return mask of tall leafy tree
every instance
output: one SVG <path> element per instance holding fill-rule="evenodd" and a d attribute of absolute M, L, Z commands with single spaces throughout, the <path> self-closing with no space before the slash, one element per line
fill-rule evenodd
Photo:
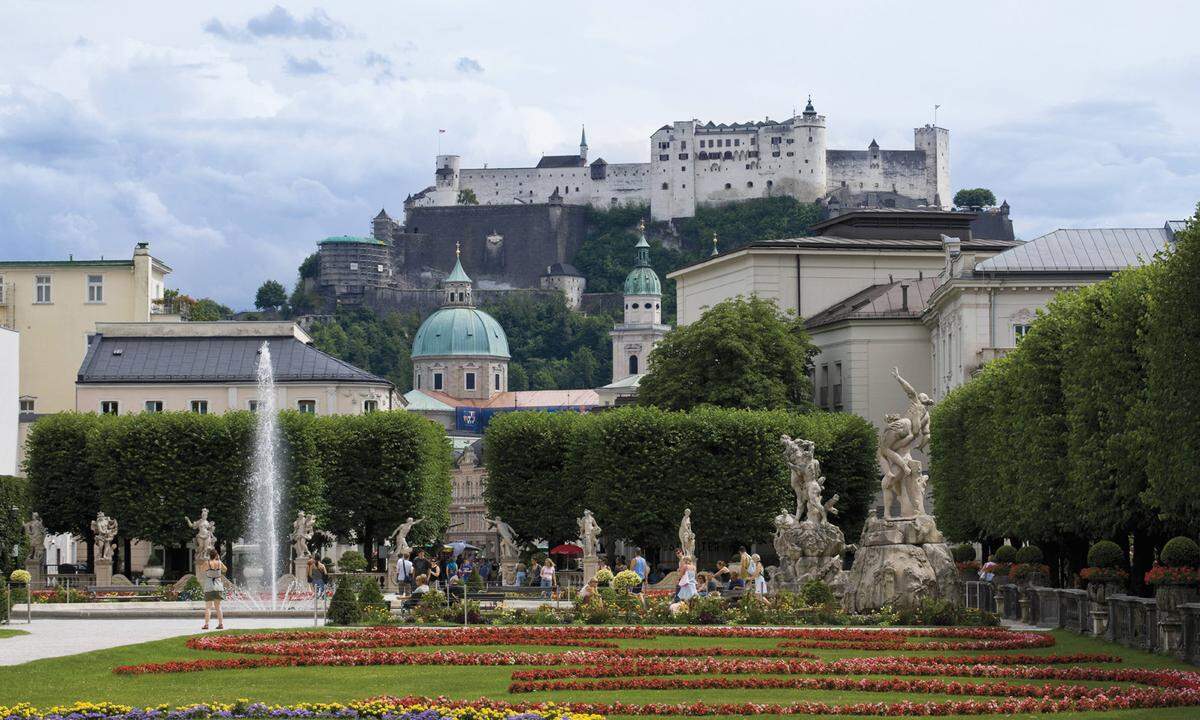
<path fill-rule="evenodd" d="M 262 310 L 278 310 L 285 306 L 287 301 L 287 292 L 283 285 L 277 281 L 273 280 L 267 280 L 258 288 L 255 298 L 255 307 Z"/>
<path fill-rule="evenodd" d="M 27 550 L 22 524 L 30 517 L 31 505 L 28 480 L 25 478 L 0 475 L 0 571 L 5 577 L 13 570 L 23 566 L 23 559 Z M 15 558 L 9 551 L 17 546 L 19 550 Z"/>
<path fill-rule="evenodd" d="M 753 296 L 746 298 L 740 296 L 714 305 L 696 322 L 670 331 L 652 352 L 647 373 L 639 386 L 639 403 L 665 409 L 684 410 L 707 404 L 732 408 L 805 410 L 810 408 L 812 388 L 809 376 L 813 357 L 818 351 L 811 341 L 800 319 L 793 314 L 781 312 L 774 302 Z"/>
<path fill-rule="evenodd" d="M 40 418 L 32 427 L 26 440 L 25 471 L 29 479 L 33 510 L 39 513 L 49 533 L 69 533 L 86 540 L 89 566 L 94 562 L 91 524 L 100 508 L 100 489 L 91 452 L 92 439 L 97 430 L 111 419 L 90 413 L 60 413 Z"/>
<path fill-rule="evenodd" d="M 984 188 L 971 188 L 969 189 L 960 189 L 955 195 L 953 201 L 954 205 L 961 208 L 988 207 L 996 205 L 996 197 L 990 189 Z"/>

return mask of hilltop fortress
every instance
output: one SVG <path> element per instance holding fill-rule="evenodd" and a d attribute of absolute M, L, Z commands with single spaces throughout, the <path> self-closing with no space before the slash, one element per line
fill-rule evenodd
<path fill-rule="evenodd" d="M 874 140 L 863 150 L 831 150 L 826 147 L 826 116 L 816 113 L 810 98 L 802 113 L 787 120 L 720 124 L 690 120 L 665 125 L 650 135 L 650 163 L 609 163 L 600 157 L 589 163 L 586 133 L 581 135 L 578 155 L 543 156 L 536 166 L 523 168 L 461 168 L 459 155 L 437 155 L 435 184 L 406 199 L 405 209 L 459 205 L 460 192 L 470 190 L 480 205 L 521 205 L 546 203 L 551 198 L 563 204 L 604 208 L 626 204 L 649 204 L 654 221 L 693 216 L 697 206 L 784 195 L 806 202 L 824 201 L 832 210 L 865 207 L 949 207 L 951 199 L 949 171 L 949 131 L 929 124 L 915 129 L 913 150 L 882 150 Z"/>

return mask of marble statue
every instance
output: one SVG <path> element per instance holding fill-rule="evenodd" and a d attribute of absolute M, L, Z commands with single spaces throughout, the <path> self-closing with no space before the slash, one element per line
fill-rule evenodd
<path fill-rule="evenodd" d="M 502 562 L 508 559 L 515 559 L 519 554 L 519 549 L 517 545 L 513 528 L 507 523 L 498 518 L 492 518 L 484 517 L 484 520 L 488 527 L 494 528 L 500 537 L 500 558 Z"/>
<path fill-rule="evenodd" d="M 601 527 L 597 524 L 591 511 L 585 509 L 583 516 L 577 520 L 580 536 L 580 541 L 584 557 L 593 559 L 597 557 L 599 550 L 599 542 L 598 538 L 602 531 Z"/>
<path fill-rule="evenodd" d="M 681 548 L 684 558 L 694 561 L 695 557 L 695 545 L 696 537 L 692 529 L 690 513 L 690 509 L 685 509 L 679 528 L 678 533 Z"/>
<path fill-rule="evenodd" d="M 837 514 L 835 504 L 838 499 L 837 494 L 825 502 L 822 498 L 825 480 L 821 474 L 819 461 L 814 457 L 814 442 L 782 435 L 781 440 L 784 450 L 785 461 L 789 467 L 791 486 L 796 496 L 795 515 L 783 509 L 774 519 L 775 531 L 773 542 L 780 564 L 771 568 L 771 582 L 776 590 L 796 590 L 810 579 L 817 579 L 839 588 L 842 571 L 841 555 L 845 548 L 844 535 L 838 527 L 829 522 L 828 517 Z"/>
<path fill-rule="evenodd" d="M 38 512 L 33 512 L 30 520 L 23 524 L 24 532 L 29 546 L 27 558 L 27 562 L 36 563 L 39 567 L 44 563 L 46 554 L 45 547 L 46 530 Z"/>
<path fill-rule="evenodd" d="M 113 544 L 118 532 L 118 521 L 100 511 L 91 523 L 91 528 L 95 535 L 96 555 L 98 561 L 111 561 Z"/>
<path fill-rule="evenodd" d="M 892 373 L 910 400 L 909 406 L 904 414 L 892 413 L 885 415 L 885 428 L 880 438 L 877 460 L 883 475 L 881 483 L 885 517 L 913 517 L 924 513 L 924 480 L 921 463 L 912 457 L 912 450 L 927 450 L 930 440 L 929 409 L 934 403 L 925 393 L 918 393 L 900 374 L 898 368 L 893 368 Z M 893 506 L 897 501 L 900 507 L 899 515 L 894 515 Z"/>
<path fill-rule="evenodd" d="M 315 528 L 315 515 L 307 513 L 301 509 L 293 523 L 291 536 L 294 558 L 306 558 L 311 554 L 307 543 L 313 536 Z"/>
<path fill-rule="evenodd" d="M 930 442 L 930 407 L 934 404 L 927 394 L 917 392 L 901 375 L 897 367 L 891 373 L 907 396 L 909 404 L 904 412 L 885 414 L 886 426 L 880 437 L 877 460 L 882 476 L 884 518 L 869 517 L 864 526 L 842 599 L 843 607 L 852 612 L 866 612 L 888 606 L 899 609 L 915 608 L 923 599 L 936 598 L 961 603 L 961 587 L 958 573 L 943 537 L 937 528 L 935 519 L 924 511 L 925 480 L 920 461 L 911 457 L 914 450 L 927 450 Z M 898 514 L 892 507 L 899 505 Z"/>
<path fill-rule="evenodd" d="M 185 516 L 185 521 L 189 528 L 196 530 L 193 540 L 195 563 L 195 567 L 199 568 L 208 558 L 210 550 L 216 547 L 215 532 L 215 522 L 208 519 L 208 511 L 205 506 L 201 511 L 200 516 L 194 521 Z"/>
<path fill-rule="evenodd" d="M 416 525 L 424 521 L 425 518 L 415 519 L 408 517 L 405 522 L 399 525 L 390 536 L 395 554 L 406 556 L 410 554 L 412 549 L 407 541 L 407 537 L 412 528 Z"/>

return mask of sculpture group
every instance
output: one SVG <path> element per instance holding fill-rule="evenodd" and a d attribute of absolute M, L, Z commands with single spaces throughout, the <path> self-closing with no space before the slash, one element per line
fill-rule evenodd
<path fill-rule="evenodd" d="M 876 457 L 882 473 L 882 491 L 885 517 L 909 518 L 924 513 L 925 482 L 921 462 L 912 458 L 912 451 L 916 449 L 927 452 L 930 440 L 930 407 L 935 403 L 924 393 L 918 393 L 900 374 L 898 368 L 893 368 L 892 373 L 911 402 L 903 414 L 891 413 L 885 415 L 885 428 L 881 437 Z M 893 509 L 898 503 L 900 512 L 895 513 Z"/>
<path fill-rule="evenodd" d="M 780 565 L 770 568 L 771 584 L 775 590 L 796 590 L 810 579 L 818 579 L 836 588 L 841 586 L 842 565 L 841 554 L 845 548 L 844 535 L 838 527 L 829 522 L 828 516 L 837 514 L 835 504 L 838 499 L 836 494 L 827 501 L 822 498 L 825 480 L 815 455 L 815 445 L 812 441 L 792 438 L 786 434 L 781 436 L 785 462 L 789 470 L 791 486 L 796 496 L 796 509 L 794 515 L 782 509 L 775 519 L 775 533 L 773 542 Z"/>

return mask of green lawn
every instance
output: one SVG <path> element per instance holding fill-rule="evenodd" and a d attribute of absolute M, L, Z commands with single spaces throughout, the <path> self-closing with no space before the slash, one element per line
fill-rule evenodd
<path fill-rule="evenodd" d="M 381 694 L 445 696 L 466 699 L 485 697 L 522 702 L 554 700 L 649 702 L 794 702 L 802 699 L 830 702 L 891 702 L 906 699 L 920 701 L 949 699 L 938 695 L 905 696 L 885 693 L 860 693 L 808 690 L 742 690 L 563 691 L 508 695 L 507 687 L 513 667 L 395 666 L 278 668 L 117 677 L 111 669 L 118 665 L 222 656 L 216 653 L 187 649 L 182 637 L 0 668 L 0 705 L 26 701 L 42 707 L 79 700 L 105 700 L 135 705 L 166 704 L 177 705 L 210 700 L 230 701 L 241 698 L 283 703 L 310 701 L 347 701 Z M 1197 669 L 1165 658 L 1058 631 L 1054 647 L 1023 652 L 1034 654 L 1104 652 L 1123 656 L 1125 667 Z M 624 642 L 627 646 L 687 647 L 723 644 L 750 647 L 776 647 L 775 639 L 722 639 L 684 637 Z M 1175 720 L 1200 717 L 1200 707 L 1182 709 L 1055 715 L 1060 718 L 1152 719 Z M 866 651 L 841 650 L 812 651 L 823 659 L 880 654 Z M 463 650 L 496 651 L 498 647 L 459 648 Z M 535 650 L 539 648 L 520 646 L 517 650 Z"/>
<path fill-rule="evenodd" d="M 28 631 L 17 629 L 0 628 L 0 639 L 2 639 L 19 635 L 23 635 L 28 634 Z"/>

